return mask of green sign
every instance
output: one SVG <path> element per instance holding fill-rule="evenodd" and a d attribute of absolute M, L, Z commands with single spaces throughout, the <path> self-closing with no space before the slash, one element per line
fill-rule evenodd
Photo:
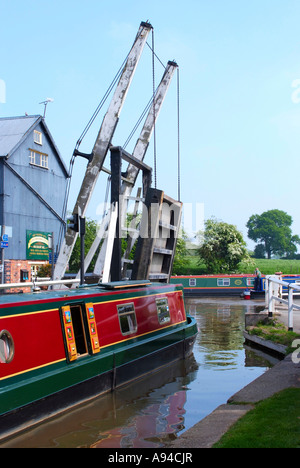
<path fill-rule="evenodd" d="M 52 234 L 47 232 L 32 231 L 26 230 L 26 256 L 27 260 L 40 260 L 49 261 L 49 255 L 48 236 Z"/>

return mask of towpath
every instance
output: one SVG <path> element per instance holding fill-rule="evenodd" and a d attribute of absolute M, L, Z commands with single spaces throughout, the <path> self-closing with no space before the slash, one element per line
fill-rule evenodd
<path fill-rule="evenodd" d="M 300 388 L 300 362 L 298 362 L 300 357 L 300 350 L 295 361 L 292 354 L 288 356 L 255 380 L 228 399 L 226 403 L 218 407 L 210 414 L 194 426 L 182 434 L 172 443 L 172 447 L 177 448 L 211 448 L 228 430 L 234 423 L 252 409 L 254 404 L 270 397 L 276 393 L 290 387 L 295 387 Z M 295 332 L 300 333 L 300 311 L 294 311 L 294 319 L 293 328 Z M 287 325 L 288 321 L 288 316 L 287 311 L 283 308 L 279 311 L 278 320 Z"/>

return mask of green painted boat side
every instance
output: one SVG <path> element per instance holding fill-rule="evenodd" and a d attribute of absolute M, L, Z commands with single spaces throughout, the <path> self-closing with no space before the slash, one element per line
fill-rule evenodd
<path fill-rule="evenodd" d="M 236 274 L 236 275 L 193 275 L 172 276 L 169 283 L 176 285 L 182 285 L 184 290 L 185 296 L 224 296 L 241 295 L 245 290 L 254 288 L 255 275 Z M 264 287 L 264 278 L 263 280 L 263 289 Z"/>

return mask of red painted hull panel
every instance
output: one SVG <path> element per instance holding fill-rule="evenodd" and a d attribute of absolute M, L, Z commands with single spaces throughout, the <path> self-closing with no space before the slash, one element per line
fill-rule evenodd
<path fill-rule="evenodd" d="M 0 304 L 0 330 L 8 330 L 13 337 L 15 349 L 14 359 L 9 364 L 0 364 L 0 381 L 12 376 L 21 374 L 30 370 L 37 369 L 61 361 L 67 361 L 66 356 L 60 314 L 60 307 L 66 303 L 71 304 L 93 301 L 96 325 L 101 349 L 113 344 L 125 342 L 161 329 L 181 323 L 186 320 L 182 291 L 178 290 L 169 291 L 164 288 L 156 287 L 155 289 L 147 288 L 142 296 L 141 289 L 109 293 L 88 294 L 84 289 L 82 295 L 77 294 L 67 297 L 51 298 L 50 294 L 48 300 L 33 300 L 13 302 L 13 297 L 10 305 Z M 134 303 L 138 324 L 137 332 L 125 337 L 121 332 L 117 311 L 117 306 L 126 303 Z M 166 324 L 159 324 L 157 318 L 156 297 L 163 298 L 167 296 L 171 313 L 171 320 Z"/>

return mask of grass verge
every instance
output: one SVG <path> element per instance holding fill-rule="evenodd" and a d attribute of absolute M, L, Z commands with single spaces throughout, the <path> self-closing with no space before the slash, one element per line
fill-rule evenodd
<path fill-rule="evenodd" d="M 300 448 L 300 388 L 289 388 L 278 393 L 267 399 L 256 404 L 254 409 L 250 411 L 242 418 L 234 424 L 214 446 L 214 448 Z M 294 340 L 300 338 L 299 334 L 286 330 L 286 327 L 275 319 L 268 318 L 258 323 L 255 327 L 247 327 L 248 333 L 273 342 L 281 344 L 287 347 L 287 354 L 291 353 L 294 349 L 293 344 Z"/>
<path fill-rule="evenodd" d="M 286 329 L 285 325 L 279 322 L 275 319 L 270 318 L 266 318 L 260 322 L 258 322 L 256 326 L 251 327 L 247 327 L 247 331 L 249 335 L 255 335 L 266 340 L 272 341 L 272 342 L 286 346 L 287 348 L 286 354 L 292 353 L 294 349 L 293 344 L 295 340 L 300 338 L 299 334 L 295 332 L 289 331 Z"/>
<path fill-rule="evenodd" d="M 264 259 L 256 259 L 252 258 L 254 264 L 250 265 L 244 263 L 240 263 L 238 267 L 238 271 L 235 273 L 253 274 L 256 267 L 265 275 L 273 274 L 280 271 L 284 274 L 300 274 L 300 260 L 292 260 L 270 259 L 272 260 Z M 185 266 L 181 266 L 181 268 L 175 273 L 178 275 L 203 275 L 207 274 L 207 269 L 203 261 L 199 261 L 199 257 L 195 255 L 191 255 L 186 257 Z"/>
<path fill-rule="evenodd" d="M 300 389 L 296 388 L 289 388 L 278 393 L 267 399 L 256 404 L 255 408 L 251 410 L 243 417 L 235 423 L 223 437 L 214 446 L 214 448 L 300 448 Z"/>

